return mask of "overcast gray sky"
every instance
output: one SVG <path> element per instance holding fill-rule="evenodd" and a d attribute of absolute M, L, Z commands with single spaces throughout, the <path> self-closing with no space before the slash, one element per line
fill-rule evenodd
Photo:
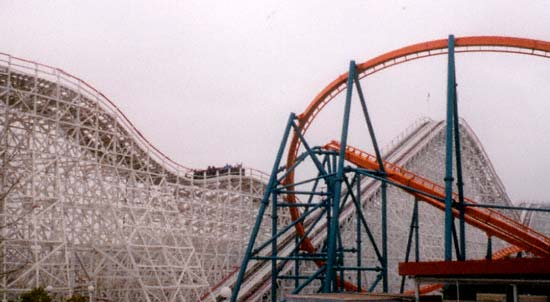
<path fill-rule="evenodd" d="M 302 112 L 317 92 L 346 70 L 350 59 L 360 62 L 393 49 L 422 41 L 443 38 L 452 32 L 456 35 L 505 35 L 550 40 L 550 1 L 213 1 L 48 1 L 0 0 L 0 51 L 61 68 L 87 81 L 114 101 L 153 144 L 180 163 L 191 168 L 240 162 L 265 171 L 270 169 L 285 121 L 291 111 Z M 550 192 L 544 189 L 549 181 L 550 161 L 550 60 L 498 54 L 458 55 L 457 63 L 461 113 L 478 134 L 512 197 L 518 199 L 550 200 Z M 444 117 L 446 58 L 432 58 L 410 63 L 385 71 L 363 81 L 380 139 L 383 145 L 420 116 Z"/>

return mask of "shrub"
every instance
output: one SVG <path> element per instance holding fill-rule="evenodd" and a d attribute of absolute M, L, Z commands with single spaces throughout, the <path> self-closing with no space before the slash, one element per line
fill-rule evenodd
<path fill-rule="evenodd" d="M 20 301 L 23 302 L 50 302 L 53 300 L 52 299 L 44 288 L 40 287 L 38 287 L 26 293 L 23 293 L 20 297 Z"/>
<path fill-rule="evenodd" d="M 65 301 L 69 302 L 88 302 L 88 298 L 79 294 L 73 294 L 70 298 Z"/>

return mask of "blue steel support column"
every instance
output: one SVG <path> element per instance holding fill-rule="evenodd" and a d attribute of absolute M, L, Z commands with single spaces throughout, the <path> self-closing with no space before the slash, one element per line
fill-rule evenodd
<path fill-rule="evenodd" d="M 486 259 L 488 260 L 492 260 L 492 237 L 491 235 L 487 235 L 487 244 Z"/>
<path fill-rule="evenodd" d="M 295 273 L 293 274 L 297 277 L 299 276 L 300 269 L 300 265 L 298 257 L 300 252 L 299 245 L 301 243 L 297 236 L 295 236 L 295 251 L 294 255 L 296 258 L 294 267 Z M 300 282 L 299 278 L 297 278 L 295 280 L 295 288 L 298 288 L 300 285 L 299 280 Z"/>
<path fill-rule="evenodd" d="M 388 292 L 388 277 L 387 273 L 388 269 L 388 253 L 387 248 L 388 250 L 387 243 L 388 239 L 387 238 L 387 184 L 384 180 L 381 185 L 381 208 L 382 240 L 383 259 L 382 268 L 382 280 L 383 292 Z"/>
<path fill-rule="evenodd" d="M 289 117 L 277 155 L 274 163 L 269 181 L 265 191 L 259 211 L 251 235 L 244 257 L 242 264 L 239 271 L 231 297 L 231 302 L 237 302 L 237 298 L 245 272 L 249 262 L 263 217 L 266 209 L 269 204 L 269 199 L 271 192 L 275 187 L 277 180 L 277 173 L 288 139 L 292 127 L 292 123 L 295 118 L 295 114 L 291 113 Z"/>
<path fill-rule="evenodd" d="M 362 267 L 362 240 L 361 223 L 359 211 L 357 211 L 356 216 L 356 223 L 357 221 L 356 227 L 357 235 L 356 239 L 357 243 L 357 251 L 356 255 L 357 261 L 357 267 Z M 361 195 L 361 174 L 356 174 L 357 193 L 355 194 L 360 201 Z M 357 288 L 358 292 L 362 292 L 362 271 L 358 270 L 356 280 L 357 278 Z"/>
<path fill-rule="evenodd" d="M 416 216 L 415 224 L 414 229 L 415 227 L 415 262 L 419 262 L 420 260 L 420 247 L 419 228 L 419 222 L 418 199 L 415 199 L 414 206 L 415 218 Z"/>
<path fill-rule="evenodd" d="M 277 192 L 273 189 L 272 198 L 272 205 L 271 203 L 272 209 L 272 237 L 273 239 L 271 245 L 272 251 L 271 258 L 272 256 L 271 263 L 271 301 L 277 301 L 277 278 L 278 274 L 277 263 L 277 236 L 276 238 L 277 232 Z"/>
<path fill-rule="evenodd" d="M 382 180 L 381 189 L 381 220 L 382 254 L 382 280 L 383 292 L 388 292 L 388 262 L 387 239 L 387 182 Z M 359 98 L 369 133 L 371 139 L 379 166 L 379 170 L 385 179 L 386 175 L 384 165 L 370 117 L 362 89 L 357 75 L 355 75 L 354 81 L 357 89 Z"/>
<path fill-rule="evenodd" d="M 452 235 L 454 247 L 455 247 L 456 257 L 459 262 L 462 258 L 462 255 L 460 247 L 459 238 L 459 237 L 457 234 L 456 226 L 454 223 L 454 219 L 452 225 L 451 223 L 452 231 Z"/>
<path fill-rule="evenodd" d="M 336 254 L 337 232 L 339 232 L 339 212 L 341 189 L 344 177 L 344 170 L 345 152 L 347 144 L 347 137 L 349 125 L 349 120 L 351 103 L 353 88 L 353 81 L 355 77 L 356 69 L 355 61 L 351 61 L 349 69 L 347 84 L 346 100 L 345 104 L 342 129 L 340 142 L 341 148 L 339 152 L 338 165 L 336 171 L 337 175 L 333 183 L 333 191 L 332 218 L 330 221 L 330 227 L 328 235 L 328 243 L 327 250 L 328 250 L 326 266 L 325 278 L 323 286 L 323 292 L 331 292 L 332 289 L 336 289 L 336 275 L 334 269 Z"/>
<path fill-rule="evenodd" d="M 445 180 L 445 228 L 444 233 L 445 243 L 445 261 L 452 261 L 452 226 L 453 222 L 452 209 L 453 198 L 452 200 L 453 169 L 452 165 L 453 149 L 453 135 L 454 101 L 455 97 L 454 95 L 456 82 L 455 81 L 454 45 L 454 36 L 450 35 L 448 39 L 448 70 L 447 93 L 446 140 L 446 172 L 444 180 Z"/>
<path fill-rule="evenodd" d="M 411 220 L 406 248 L 405 257 L 404 263 L 410 262 L 409 261 L 411 251 L 413 236 L 417 234 L 418 228 L 417 222 L 418 218 L 418 202 L 416 198 L 415 198 L 412 217 Z M 400 289 L 400 293 L 404 293 L 405 280 L 406 276 L 402 276 Z M 419 252 L 416 249 L 417 245 L 415 245 L 415 253 Z M 416 254 L 416 262 L 418 262 L 418 255 Z M 415 236 L 415 240 L 419 239 Z"/>
<path fill-rule="evenodd" d="M 463 186 L 462 166 L 460 137 L 459 126 L 458 102 L 458 98 L 456 90 L 456 74 L 455 72 L 454 101 L 454 131 L 456 159 L 457 177 L 457 187 L 459 199 L 459 220 L 460 236 L 459 240 L 460 244 L 460 256 L 459 260 L 466 260 L 465 218 L 465 208 Z"/>

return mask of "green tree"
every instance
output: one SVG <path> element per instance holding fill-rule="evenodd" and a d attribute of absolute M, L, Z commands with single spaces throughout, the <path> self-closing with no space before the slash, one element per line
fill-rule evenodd
<path fill-rule="evenodd" d="M 38 287 L 26 293 L 23 293 L 20 297 L 20 301 L 23 302 L 51 302 L 52 300 L 51 298 L 46 291 L 42 287 Z"/>
<path fill-rule="evenodd" d="M 79 294 L 73 294 L 70 298 L 65 301 L 70 302 L 88 302 L 88 298 L 83 296 Z"/>

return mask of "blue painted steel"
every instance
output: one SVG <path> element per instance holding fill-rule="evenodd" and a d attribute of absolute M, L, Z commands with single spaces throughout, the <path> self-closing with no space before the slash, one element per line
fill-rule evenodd
<path fill-rule="evenodd" d="M 251 259 L 258 260 L 271 260 L 275 259 L 280 260 L 323 260 L 327 257 L 323 254 L 316 255 L 312 254 L 307 254 L 309 255 L 301 255 L 297 257 L 291 256 L 257 256 L 251 257 Z M 275 272 L 277 271 L 272 271 Z"/>
<path fill-rule="evenodd" d="M 352 200 L 354 203 L 361 222 L 365 230 L 371 244 L 374 250 L 378 260 L 382 263 L 382 259 L 383 257 L 377 245 L 373 235 L 368 226 L 367 221 L 362 210 L 360 203 L 356 196 L 355 197 L 352 193 L 351 196 Z M 348 186 L 348 190 L 352 191 L 352 186 L 345 180 Z"/>
<path fill-rule="evenodd" d="M 337 232 L 339 232 L 339 223 L 338 219 L 339 215 L 340 199 L 341 189 L 344 175 L 345 150 L 347 143 L 347 139 L 349 124 L 349 119 L 351 107 L 351 103 L 353 88 L 353 79 L 355 78 L 356 68 L 355 62 L 351 60 L 350 64 L 347 85 L 346 100 L 344 110 L 340 143 L 341 147 L 339 154 L 337 170 L 336 169 L 337 175 L 333 184 L 334 191 L 332 201 L 332 211 L 331 215 L 335 218 L 329 221 L 330 227 L 328 234 L 327 246 L 328 250 L 327 260 L 325 265 L 326 269 L 325 278 L 323 286 L 323 292 L 330 292 L 336 289 L 337 285 L 334 267 L 336 259 L 336 242 Z"/>
<path fill-rule="evenodd" d="M 378 272 L 382 270 L 382 268 L 378 267 L 368 267 L 360 266 L 362 267 L 352 266 L 339 266 L 338 269 L 344 271 L 344 270 L 361 271 L 376 271 Z"/>
<path fill-rule="evenodd" d="M 278 193 L 285 194 L 305 195 L 311 195 L 326 196 L 330 195 L 330 194 L 322 192 L 301 191 L 290 190 L 277 190 Z"/>
<path fill-rule="evenodd" d="M 453 77 L 455 80 L 454 90 L 453 94 L 454 98 L 453 102 L 454 116 L 453 115 L 454 123 L 454 136 L 456 161 L 457 187 L 459 199 L 459 205 L 458 203 L 459 213 L 460 242 L 460 254 L 459 260 L 465 261 L 466 257 L 465 219 L 464 196 L 462 168 L 461 147 L 460 139 L 458 105 L 458 100 L 456 80 L 456 69 L 453 69 Z"/>
<path fill-rule="evenodd" d="M 452 236 L 455 249 L 456 257 L 458 260 L 462 259 L 462 254 L 460 248 L 459 238 L 458 237 L 455 222 L 454 224 L 454 220 L 451 226 L 452 226 Z"/>
<path fill-rule="evenodd" d="M 287 184 L 283 184 L 276 180 L 274 186 L 268 187 L 272 195 L 272 199 L 273 212 L 271 213 L 272 221 L 272 227 L 271 238 L 255 247 L 249 256 L 247 260 L 270 261 L 272 270 L 271 282 L 276 286 L 278 278 L 288 279 L 287 277 L 279 276 L 279 269 L 285 266 L 288 261 L 295 261 L 294 268 L 299 270 L 299 262 L 304 261 L 326 261 L 327 257 L 327 253 L 323 252 L 317 252 L 314 254 L 304 254 L 300 252 L 299 248 L 306 237 L 310 235 L 313 230 L 323 216 L 330 208 L 331 203 L 329 201 L 332 195 L 329 195 L 321 201 L 312 203 L 310 199 L 307 203 L 291 204 L 287 202 L 278 202 L 281 196 L 290 193 L 297 192 L 285 190 L 291 187 Z M 297 223 L 302 222 L 313 214 L 316 211 L 316 218 L 308 224 L 304 236 L 300 237 L 294 238 L 295 245 L 288 257 L 277 254 L 277 239 L 292 229 Z M 298 218 L 298 219 L 279 229 L 277 227 L 277 209 L 292 206 L 309 207 Z M 308 157 L 312 159 L 324 153 L 325 156 L 322 165 L 333 165 L 329 157 L 335 157 L 335 153 L 329 153 L 322 151 L 318 148 L 312 148 L 305 153 L 316 152 L 315 156 L 299 156 L 303 158 Z M 317 274 L 309 277 L 297 275 L 295 279 L 295 288 L 302 288 L 308 284 L 311 280 L 322 278 Z M 319 171 L 319 176 L 299 183 L 305 184 L 311 182 L 316 183 L 320 180 L 324 180 L 328 177 L 334 177 L 334 175 L 322 173 L 328 169 L 324 168 Z M 267 256 L 260 256 L 259 253 L 270 244 L 272 249 L 271 254 Z M 339 243 L 338 251 L 341 255 L 346 252 L 355 252 L 355 250 L 341 248 L 341 243 Z M 272 288 L 271 295 L 275 302 L 277 298 L 277 292 L 276 288 Z M 284 169 L 278 168 L 277 173 L 286 171 Z M 312 196 L 314 192 L 302 191 Z M 325 269 L 318 271 L 319 274 L 324 273 Z M 300 280 L 307 280 L 301 284 Z M 342 204 L 347 200 L 344 197 Z"/>
<path fill-rule="evenodd" d="M 256 248 L 252 253 L 252 255 L 256 254 L 259 251 L 268 246 L 271 242 L 273 240 L 279 237 L 286 232 L 291 229 L 298 223 L 303 222 L 309 214 L 313 213 L 316 209 L 322 206 L 324 204 L 313 204 L 310 209 L 304 213 L 297 219 L 285 227 L 273 237 Z"/>
<path fill-rule="evenodd" d="M 277 231 L 277 193 L 273 189 L 272 198 L 272 206 L 271 204 L 272 210 L 272 237 L 273 239 L 271 245 L 272 249 L 271 254 L 272 259 L 271 260 L 271 268 L 272 272 L 271 277 L 271 301 L 277 301 L 277 277 L 278 273 L 277 264 Z"/>
<path fill-rule="evenodd" d="M 403 185 L 399 183 L 389 180 L 383 177 L 378 175 L 378 173 L 369 170 L 363 169 L 356 169 L 356 173 L 358 173 L 369 177 L 375 179 L 382 181 L 385 181 L 386 183 L 399 188 L 415 193 L 440 201 L 444 202 L 445 200 L 446 199 L 430 194 L 428 194 L 422 191 L 416 189 L 409 186 Z M 471 204 L 466 204 L 469 205 Z"/>
<path fill-rule="evenodd" d="M 486 259 L 488 260 L 492 260 L 492 236 L 488 235 L 487 238 L 487 246 Z"/>
<path fill-rule="evenodd" d="M 325 210 L 323 210 L 314 221 L 306 232 L 305 232 L 303 237 L 299 238 L 296 243 L 291 254 L 296 254 L 295 258 L 285 259 L 281 259 L 281 257 L 278 258 L 282 260 L 280 267 L 284 267 L 289 260 L 294 260 L 297 262 L 306 260 L 310 260 L 312 259 L 307 259 L 307 255 L 305 258 L 304 256 L 299 254 L 299 248 L 305 238 L 309 236 L 317 224 L 321 219 L 323 215 L 325 212 Z M 297 238 L 299 237 L 294 237 Z M 281 277 L 280 275 L 279 278 Z"/>
<path fill-rule="evenodd" d="M 383 250 L 382 265 L 383 269 L 382 274 L 382 280 L 383 292 L 388 292 L 388 251 L 387 240 L 388 242 L 387 235 L 387 183 L 384 181 L 381 186 L 381 212 L 382 218 L 381 216 L 382 232 L 382 252 Z"/>
<path fill-rule="evenodd" d="M 529 211 L 540 212 L 550 212 L 550 208 L 532 208 L 528 207 L 512 206 L 508 206 L 489 204 L 479 204 L 465 203 L 465 207 L 470 207 L 491 208 L 501 209 L 514 210 Z"/>
<path fill-rule="evenodd" d="M 295 122 L 296 118 L 293 114 L 289 117 L 260 209 L 231 298 L 232 302 L 236 301 L 248 264 L 250 260 L 263 261 L 266 265 L 271 264 L 272 273 L 271 280 L 272 287 L 271 296 L 273 302 L 277 301 L 277 283 L 279 279 L 294 280 L 295 293 L 299 292 L 314 280 L 322 280 L 320 291 L 333 292 L 343 289 L 343 282 L 336 282 L 354 276 L 359 290 L 367 287 L 370 292 L 382 283 L 382 291 L 388 291 L 387 263 L 388 257 L 387 234 L 387 188 L 388 184 L 440 200 L 446 204 L 445 243 L 446 260 L 452 259 L 452 249 L 447 249 L 447 244 L 452 244 L 453 225 L 451 211 L 452 201 L 453 165 L 453 138 L 456 145 L 460 146 L 458 127 L 458 113 L 456 99 L 456 83 L 454 67 L 454 36 L 449 36 L 449 63 L 447 110 L 445 198 L 439 198 L 393 182 L 387 179 L 384 165 L 361 86 L 357 76 L 355 62 L 350 62 L 340 144 L 342 148 L 337 152 L 324 150 L 319 147 L 311 147 Z M 354 86 L 357 90 L 360 102 L 380 170 L 369 170 L 351 166 L 344 166 L 352 98 Z M 360 181 L 363 175 L 381 182 L 381 221 L 382 227 L 381 242 L 376 242 L 366 220 L 361 202 L 361 186 Z M 339 225 L 340 210 L 351 205 L 347 204 L 350 199 L 356 211 L 356 245 L 344 246 Z M 291 167 L 281 166 L 282 156 L 291 131 L 295 133 L 305 151 L 298 156 Z M 327 238 L 314 253 L 305 253 L 300 248 L 307 237 L 319 228 L 319 223 L 326 218 Z M 311 160 L 317 170 L 317 176 L 290 184 L 282 181 L 307 160 Z M 415 260 L 419 262 L 418 201 L 415 202 L 407 248 L 406 262 L 410 257 L 413 235 L 415 243 Z M 272 206 L 271 219 L 271 238 L 263 242 L 255 243 L 263 217 L 270 202 Z M 363 246 L 362 238 L 365 234 L 381 266 L 365 267 L 361 258 Z M 300 217 L 282 227 L 278 226 L 277 211 L 289 208 L 300 208 Z M 303 223 L 308 217 L 312 218 L 305 227 L 304 236 L 298 237 L 291 230 L 299 223 Z M 324 263 L 315 273 L 300 271 L 306 261 L 317 264 Z M 279 269 L 286 265 L 289 261 L 295 261 L 290 273 L 294 272 L 294 276 L 279 276 Z M 366 271 L 378 272 L 374 281 L 366 285 L 361 274 Z M 290 194 L 307 196 L 307 200 L 291 203 L 282 197 Z M 344 256 L 355 253 L 357 266 L 345 265 Z M 292 243 L 290 253 L 281 255 L 278 245 Z M 282 239 L 283 234 L 295 236 L 292 241 Z M 457 165 L 461 165 L 460 158 L 460 150 L 456 150 Z M 271 245 L 271 254 L 260 253 L 260 252 Z M 324 182 L 326 186 L 319 188 L 319 182 Z M 344 190 L 343 185 L 347 187 L 346 194 L 341 194 Z M 457 173 L 461 174 L 460 166 L 457 166 Z M 457 255 L 461 254 L 457 248 Z"/>
<path fill-rule="evenodd" d="M 418 262 L 418 249 L 417 251 L 418 245 L 418 200 L 415 198 L 412 217 L 409 229 L 408 239 L 407 242 L 404 262 L 409 262 L 410 254 L 412 246 L 413 235 L 414 236 L 415 244 L 415 254 L 416 262 Z M 400 289 L 400 293 L 404 293 L 405 280 L 406 276 L 402 276 L 401 281 Z"/>
<path fill-rule="evenodd" d="M 297 288 L 300 286 L 300 279 L 298 278 L 300 274 L 300 260 L 295 260 L 294 263 L 294 271 L 295 269 L 294 276 L 292 277 L 297 277 L 293 280 L 295 280 L 295 284 L 294 287 Z M 295 242 L 295 250 L 293 251 L 293 255 L 296 257 L 300 256 L 299 255 L 299 249 L 297 248 L 299 245 L 299 240 L 298 236 L 295 236 L 294 238 Z"/>
<path fill-rule="evenodd" d="M 356 211 L 356 241 L 358 253 L 357 251 L 356 256 L 356 265 L 361 268 L 362 262 L 362 257 L 361 253 L 362 249 L 362 244 L 361 233 L 362 235 L 361 226 L 360 215 L 359 213 L 363 211 Z M 356 278 L 357 282 L 357 286 L 358 292 L 362 292 L 362 272 L 357 270 Z M 361 196 L 361 177 L 359 174 L 355 174 L 357 190 L 356 196 Z"/>
<path fill-rule="evenodd" d="M 275 185 L 278 170 L 288 139 L 292 127 L 292 123 L 295 118 L 295 114 L 291 113 L 288 119 L 280 146 L 275 160 L 270 178 L 263 198 L 255 224 L 252 230 L 251 237 L 248 244 L 243 261 L 238 274 L 236 282 L 231 295 L 231 302 L 237 302 L 237 296 L 248 264 L 261 223 L 270 198 L 271 190 Z"/>
<path fill-rule="evenodd" d="M 325 273 L 326 266 L 322 266 L 313 274 L 308 278 L 307 278 L 305 282 L 301 284 L 301 286 L 293 290 L 295 291 L 291 292 L 294 294 L 298 293 L 304 288 L 308 285 L 314 280 L 318 278 L 324 271 Z"/>
<path fill-rule="evenodd" d="M 368 289 L 367 291 L 370 292 L 372 292 L 376 287 L 382 278 L 383 278 L 381 274 L 377 275 L 377 276 L 375 280 Z"/>
<path fill-rule="evenodd" d="M 362 89 L 357 74 L 354 80 L 358 94 L 363 113 L 367 126 L 371 140 L 372 141 L 376 157 L 380 168 L 379 168 L 381 172 L 385 173 L 385 170 L 383 161 L 374 130 L 372 124 L 366 103 Z"/>
<path fill-rule="evenodd" d="M 388 271 L 387 230 L 387 185 L 386 181 L 382 181 L 381 188 L 381 225 L 382 249 L 383 255 L 381 264 L 383 268 L 382 275 L 383 292 L 388 292 Z M 385 170 L 383 160 L 378 145 L 376 137 L 368 111 L 366 103 L 359 80 L 356 74 L 354 80 L 367 126 L 369 133 L 375 152 L 381 175 L 385 176 Z"/>
<path fill-rule="evenodd" d="M 296 124 L 293 121 L 292 125 L 297 135 L 305 149 L 306 149 L 307 153 L 311 158 L 319 171 L 323 174 L 327 174 L 321 162 L 310 147 L 308 143 L 303 136 Z"/>
<path fill-rule="evenodd" d="M 453 149 L 453 135 L 454 101 L 455 97 L 454 95 L 456 82 L 454 68 L 455 68 L 454 57 L 454 36 L 450 35 L 448 39 L 448 70 L 447 93 L 447 105 L 446 128 L 446 172 L 444 180 L 445 180 L 445 216 L 444 233 L 445 261 L 452 261 L 452 226 L 453 222 L 452 207 L 453 200 L 452 197 L 453 169 L 452 165 Z"/>
<path fill-rule="evenodd" d="M 420 260 L 420 247 L 419 228 L 419 220 L 418 199 L 415 199 L 414 208 L 413 210 L 416 218 L 414 227 L 415 231 L 415 262 L 419 262 Z"/>
<path fill-rule="evenodd" d="M 285 189 L 291 187 L 309 183 L 311 182 L 315 182 L 314 185 L 318 183 L 319 180 L 324 180 L 328 175 L 329 177 L 334 175 L 336 174 L 330 174 L 322 175 L 324 174 L 319 174 L 317 177 L 309 179 L 291 184 L 282 185 L 278 187 L 279 192 L 283 190 L 280 189 Z M 315 190 L 310 190 L 313 192 L 315 192 Z"/>

